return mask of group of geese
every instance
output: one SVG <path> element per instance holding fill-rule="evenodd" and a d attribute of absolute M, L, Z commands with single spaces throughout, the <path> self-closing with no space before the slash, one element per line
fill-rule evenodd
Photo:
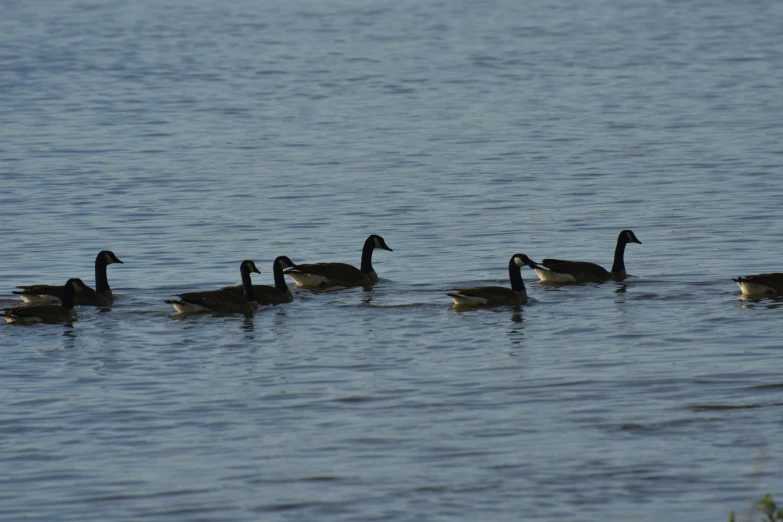
<path fill-rule="evenodd" d="M 372 256 L 375 248 L 392 251 L 380 235 L 370 235 L 364 243 L 360 268 L 344 263 L 329 262 L 325 263 L 295 264 L 287 256 L 278 256 L 273 263 L 274 286 L 252 284 L 250 273 L 260 273 L 253 261 L 245 260 L 240 264 L 241 284 L 210 291 L 180 293 L 177 299 L 164 300 L 179 313 L 251 313 L 260 305 L 276 305 L 291 302 L 294 296 L 285 281 L 284 275 L 290 276 L 298 287 L 317 289 L 332 287 L 369 287 L 378 282 L 378 276 L 372 265 Z M 508 265 L 510 287 L 488 286 L 455 289 L 447 294 L 457 306 L 471 306 L 517 305 L 527 303 L 527 295 L 521 272 L 523 265 L 531 268 L 543 283 L 558 285 L 620 281 L 628 277 L 623 260 L 627 243 L 641 243 L 631 230 L 622 230 L 618 237 L 611 271 L 591 262 L 545 259 L 538 264 L 523 254 L 513 254 Z M 114 300 L 106 272 L 108 265 L 122 262 L 113 252 L 105 250 L 98 254 L 95 261 L 96 289 L 91 289 L 79 278 L 69 279 L 64 286 L 39 285 L 21 286 L 13 293 L 21 296 L 25 304 L 3 310 L 3 315 L 7 322 L 17 324 L 70 322 L 76 318 L 74 306 L 106 306 Z M 783 294 L 783 273 L 768 273 L 735 278 L 743 294 L 750 295 Z"/>

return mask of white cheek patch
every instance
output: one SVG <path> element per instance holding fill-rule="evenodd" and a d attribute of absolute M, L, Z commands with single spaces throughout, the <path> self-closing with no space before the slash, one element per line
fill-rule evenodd
<path fill-rule="evenodd" d="M 374 240 L 374 247 L 377 248 L 382 248 L 380 242 L 376 237 Z"/>
<path fill-rule="evenodd" d="M 515 263 L 518 267 L 522 267 L 526 265 L 525 264 L 524 261 L 520 258 L 519 257 L 515 257 L 514 259 Z"/>

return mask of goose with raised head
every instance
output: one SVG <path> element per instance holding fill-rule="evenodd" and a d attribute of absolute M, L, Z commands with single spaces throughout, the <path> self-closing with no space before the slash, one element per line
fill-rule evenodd
<path fill-rule="evenodd" d="M 360 286 L 368 287 L 378 282 L 378 277 L 372 266 L 372 260 L 373 250 L 377 248 L 392 251 L 380 235 L 370 235 L 364 243 L 361 259 L 361 265 L 359 270 L 351 264 L 333 262 L 308 264 L 300 264 L 284 273 L 290 276 L 295 282 L 298 287 L 313 288 L 323 288 L 333 286 L 349 287 Z"/>
<path fill-rule="evenodd" d="M 783 273 L 765 273 L 763 274 L 751 275 L 740 277 L 733 279 L 738 285 L 744 295 L 772 295 L 783 294 Z"/>
<path fill-rule="evenodd" d="M 109 285 L 107 277 L 107 266 L 114 263 L 124 264 L 112 251 L 104 250 L 97 255 L 95 261 L 95 275 L 96 285 L 95 289 L 85 286 L 82 292 L 75 294 L 74 305 L 85 305 L 100 306 L 108 304 L 114 300 L 114 296 Z M 38 285 L 18 286 L 19 290 L 12 292 L 18 295 L 27 303 L 60 303 L 64 295 L 64 286 L 44 285 Z"/>
<path fill-rule="evenodd" d="M 532 262 L 525 254 L 514 254 L 511 258 L 508 265 L 509 278 L 511 284 L 510 288 L 498 286 L 488 286 L 458 289 L 448 294 L 457 306 L 482 306 L 505 305 L 516 305 L 526 303 L 528 299 L 520 268 Z"/>
<path fill-rule="evenodd" d="M 544 259 L 540 264 L 534 263 L 530 266 L 536 273 L 542 283 L 563 284 L 583 283 L 592 282 L 599 283 L 611 280 L 620 281 L 628 277 L 625 269 L 624 258 L 625 247 L 629 243 L 642 243 L 631 230 L 622 230 L 618 237 L 614 255 L 614 261 L 610 272 L 598 264 L 581 261 L 570 261 L 554 259 Z"/>
<path fill-rule="evenodd" d="M 273 261 L 274 286 L 264 285 L 253 285 L 253 291 L 259 305 L 274 305 L 286 303 L 293 301 L 293 295 L 284 278 L 284 269 L 294 268 L 298 266 L 285 256 L 279 256 Z M 244 291 L 242 285 L 223 287 L 222 291 L 229 291 L 240 294 Z"/>
<path fill-rule="evenodd" d="M 213 291 L 193 292 L 178 294 L 179 300 L 165 300 L 166 303 L 171 304 L 178 313 L 240 313 L 251 314 L 258 306 L 251 279 L 250 273 L 260 273 L 252 260 L 243 260 L 240 266 L 240 270 L 243 292 L 239 293 L 222 289 Z"/>
<path fill-rule="evenodd" d="M 74 278 L 68 280 L 61 289 L 61 304 L 30 303 L 3 310 L 3 316 L 8 323 L 20 324 L 39 323 L 61 323 L 76 320 L 76 313 L 74 309 L 74 298 L 88 289 L 81 279 Z"/>

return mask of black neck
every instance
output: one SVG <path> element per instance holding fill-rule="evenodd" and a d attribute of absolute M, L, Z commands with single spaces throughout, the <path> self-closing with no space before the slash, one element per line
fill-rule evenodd
<path fill-rule="evenodd" d="M 95 263 L 95 269 L 96 291 L 98 293 L 104 293 L 110 289 L 107 277 L 107 264 L 105 255 L 101 252 L 97 257 Z"/>
<path fill-rule="evenodd" d="M 521 268 L 516 264 L 514 259 L 512 258 L 509 263 L 509 268 L 508 266 L 510 280 L 511 284 L 511 289 L 517 292 L 525 291 L 525 286 L 521 274 Z"/>
<path fill-rule="evenodd" d="M 285 281 L 283 270 L 279 262 L 275 261 L 273 268 L 275 287 L 278 291 L 283 292 L 288 292 L 288 287 Z"/>
<path fill-rule="evenodd" d="M 249 302 L 253 302 L 256 301 L 256 297 L 254 291 L 250 275 L 250 270 L 243 265 L 241 268 L 241 279 L 242 281 L 245 300 Z"/>
<path fill-rule="evenodd" d="M 628 241 L 621 235 L 621 236 L 618 240 L 614 256 L 614 260 L 611 271 L 612 273 L 621 274 L 625 274 L 624 255 L 625 248 Z"/>
<path fill-rule="evenodd" d="M 63 297 L 61 304 L 62 307 L 69 310 L 74 308 L 74 299 L 75 291 L 73 285 L 70 281 L 66 283 L 64 288 Z"/>
<path fill-rule="evenodd" d="M 360 271 L 366 274 L 373 272 L 372 262 L 372 255 L 375 247 L 373 238 L 368 238 L 363 246 Z"/>

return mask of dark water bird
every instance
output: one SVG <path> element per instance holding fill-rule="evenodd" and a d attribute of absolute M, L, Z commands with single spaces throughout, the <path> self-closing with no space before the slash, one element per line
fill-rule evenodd
<path fill-rule="evenodd" d="M 84 287 L 83 291 L 77 294 L 74 301 L 74 305 L 85 305 L 100 306 L 112 303 L 114 296 L 109 285 L 107 277 L 107 266 L 114 263 L 124 264 L 112 251 L 105 250 L 98 253 L 95 262 L 95 272 L 96 288 Z M 29 285 L 16 287 L 22 290 L 12 291 L 28 303 L 62 303 L 64 292 L 64 286 L 44 285 Z"/>
<path fill-rule="evenodd" d="M 239 293 L 222 289 L 218 290 L 178 294 L 179 300 L 165 300 L 165 302 L 172 305 L 178 313 L 202 313 L 206 312 L 219 313 L 240 313 L 251 314 L 258 306 L 250 275 L 252 273 L 260 273 L 252 260 L 243 260 L 240 266 L 240 271 L 243 291 Z"/>
<path fill-rule="evenodd" d="M 598 264 L 581 261 L 572 261 L 553 259 L 545 259 L 539 264 L 534 263 L 532 267 L 543 283 L 563 284 L 592 282 L 599 283 L 611 280 L 620 281 L 627 277 L 624 261 L 625 246 L 629 243 L 642 243 L 631 230 L 622 230 L 619 235 L 614 255 L 614 261 L 610 272 Z"/>
<path fill-rule="evenodd" d="M 766 274 L 749 275 L 733 279 L 739 286 L 743 294 L 748 295 L 771 295 L 783 294 L 783 273 L 764 273 Z"/>
<path fill-rule="evenodd" d="M 61 289 L 61 304 L 41 303 L 30 303 L 3 310 L 3 316 L 8 323 L 20 324 L 39 323 L 61 323 L 76 320 L 76 313 L 74 309 L 74 297 L 90 289 L 86 286 L 81 279 L 74 278 L 68 280 Z"/>
<path fill-rule="evenodd" d="M 298 266 L 285 256 L 279 256 L 273 261 L 274 286 L 264 285 L 253 285 L 253 292 L 259 305 L 274 305 L 286 303 L 293 301 L 293 295 L 284 278 L 284 269 L 293 268 Z M 240 295 L 244 292 L 243 285 L 223 287 L 221 290 L 233 292 Z"/>
<path fill-rule="evenodd" d="M 362 286 L 370 286 L 378 282 L 378 277 L 372 266 L 372 258 L 373 250 L 377 248 L 392 251 L 380 235 L 369 235 L 363 246 L 360 269 L 346 263 L 328 263 L 300 264 L 293 268 L 288 270 L 284 273 L 290 276 L 295 282 L 298 287 L 313 288 L 323 288 L 333 286 L 349 287 Z"/>
<path fill-rule="evenodd" d="M 528 299 L 520 268 L 533 262 L 525 254 L 514 254 L 509 261 L 508 269 L 511 287 L 489 286 L 457 289 L 453 292 L 446 294 L 453 299 L 455 305 L 462 306 L 516 305 L 526 303 Z"/>

